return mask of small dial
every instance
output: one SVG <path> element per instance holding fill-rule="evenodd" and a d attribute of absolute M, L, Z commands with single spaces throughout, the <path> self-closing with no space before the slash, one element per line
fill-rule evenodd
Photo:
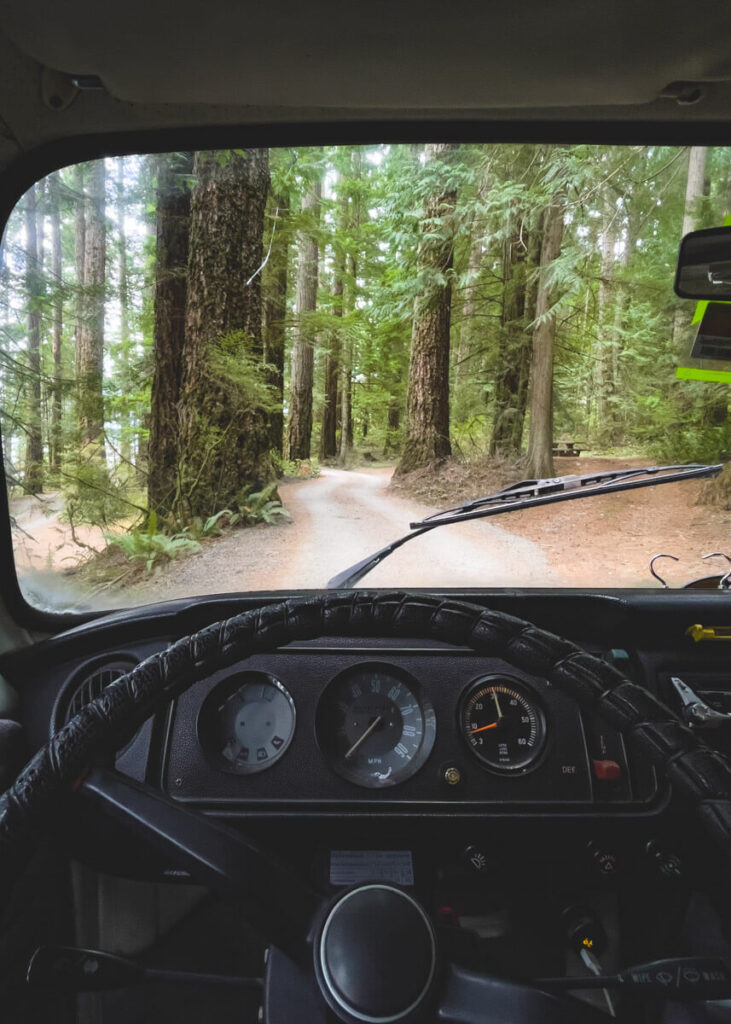
<path fill-rule="evenodd" d="M 367 788 L 378 788 L 395 785 L 412 776 L 424 764 L 432 749 L 436 732 L 435 711 L 415 679 L 405 672 L 390 665 L 369 664 L 356 666 L 342 673 L 331 682 L 323 694 L 318 709 L 316 726 L 318 743 L 334 771 L 349 781 Z"/>
<path fill-rule="evenodd" d="M 461 698 L 459 716 L 461 732 L 473 753 L 485 767 L 498 772 L 524 772 L 534 766 L 540 756 L 546 740 L 546 719 L 533 692 L 522 683 L 510 677 L 485 677 L 471 685 Z"/>
<path fill-rule="evenodd" d="M 232 677 L 212 691 L 204 703 L 199 720 L 199 739 L 208 756 L 220 769 L 237 774 L 252 774 L 268 769 L 282 757 L 291 743 L 294 734 L 296 717 L 294 702 L 285 687 L 274 677 L 258 672 L 248 672 Z"/>

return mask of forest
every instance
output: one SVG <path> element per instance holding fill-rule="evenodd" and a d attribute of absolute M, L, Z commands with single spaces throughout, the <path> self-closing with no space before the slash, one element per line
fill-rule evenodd
<path fill-rule="evenodd" d="M 690 229 L 721 224 L 731 209 L 731 149 L 701 147 L 434 144 L 228 150 L 117 157 L 61 169 L 33 186 L 20 200 L 5 231 L 0 258 L 0 424 L 11 505 L 19 495 L 59 494 L 72 532 L 85 524 L 122 529 L 129 538 L 159 536 L 182 549 L 225 514 L 228 524 L 275 520 L 282 511 L 275 486 L 281 475 L 316 472 L 319 465 L 396 464 L 395 476 L 479 458 L 514 467 L 514 479 L 555 475 L 553 447 L 560 438 L 575 439 L 591 453 L 641 455 L 657 461 L 714 460 L 731 445 L 726 385 L 676 381 L 675 370 L 689 352 L 693 304 L 675 299 L 672 284 L 679 240 Z"/>

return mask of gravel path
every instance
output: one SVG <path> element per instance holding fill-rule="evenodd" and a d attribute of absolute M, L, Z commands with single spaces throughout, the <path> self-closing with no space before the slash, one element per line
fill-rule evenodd
<path fill-rule="evenodd" d="M 293 520 L 283 525 L 234 531 L 222 539 L 206 545 L 201 553 L 169 565 L 161 573 L 125 591 L 125 598 L 137 603 L 192 595 L 252 590 L 324 587 L 332 576 L 406 532 L 409 522 L 437 510 L 395 496 L 387 490 L 392 468 L 356 471 L 326 469 L 314 480 L 281 484 L 281 498 Z M 435 530 L 398 550 L 363 580 L 361 586 L 407 587 L 544 585 L 557 582 L 538 546 L 488 522 L 474 522 Z"/>

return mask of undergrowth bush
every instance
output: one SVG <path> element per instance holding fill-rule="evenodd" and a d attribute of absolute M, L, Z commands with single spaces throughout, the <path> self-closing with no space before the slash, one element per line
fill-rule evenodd
<path fill-rule="evenodd" d="M 271 454 L 273 466 L 278 477 L 290 477 L 300 479 L 310 479 L 318 477 L 321 472 L 320 462 L 317 458 L 290 460 L 285 458 L 278 452 L 273 450 Z"/>
<path fill-rule="evenodd" d="M 152 572 L 158 564 L 170 561 L 184 555 L 192 554 L 202 550 L 198 541 L 183 532 L 171 536 L 158 531 L 157 517 L 154 511 L 149 516 L 147 526 L 143 529 L 134 529 L 125 534 L 104 534 L 108 544 L 120 548 L 130 561 L 143 562 L 148 572 Z"/>

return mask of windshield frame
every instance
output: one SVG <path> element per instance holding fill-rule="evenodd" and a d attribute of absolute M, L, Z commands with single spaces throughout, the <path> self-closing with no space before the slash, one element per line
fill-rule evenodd
<path fill-rule="evenodd" d="M 186 149 L 215 149 L 250 146 L 405 144 L 430 141 L 493 144 L 540 143 L 616 145 L 728 145 L 729 122 L 690 120 L 698 112 L 689 107 L 687 121 L 552 120 L 512 120 L 448 119 L 388 120 L 257 123 L 248 122 L 219 126 L 204 123 L 191 126 L 76 136 L 54 140 L 19 155 L 0 172 L 0 239 L 4 235 L 11 213 L 25 192 L 48 174 L 80 162 L 107 157 L 163 153 Z M 53 634 L 106 616 L 139 613 L 139 607 L 126 607 L 54 612 L 31 606 L 22 593 L 14 560 L 10 514 L 3 456 L 0 447 L 0 599 L 18 626 Z M 474 593 L 549 595 L 593 594 L 620 597 L 625 594 L 658 593 L 655 588 L 496 588 L 487 586 Z M 287 590 L 239 592 L 249 600 L 255 595 L 268 603 L 277 596 L 307 595 L 319 591 Z M 469 594 L 471 588 L 407 588 L 411 591 Z M 688 599 L 689 591 L 668 589 L 662 600 Z M 170 602 L 154 602 L 140 608 L 161 607 L 197 600 L 193 596 Z M 237 591 L 204 598 L 211 601 L 235 599 Z M 723 592 L 717 591 L 717 600 L 727 600 Z M 714 591 L 703 591 L 707 599 Z"/>

